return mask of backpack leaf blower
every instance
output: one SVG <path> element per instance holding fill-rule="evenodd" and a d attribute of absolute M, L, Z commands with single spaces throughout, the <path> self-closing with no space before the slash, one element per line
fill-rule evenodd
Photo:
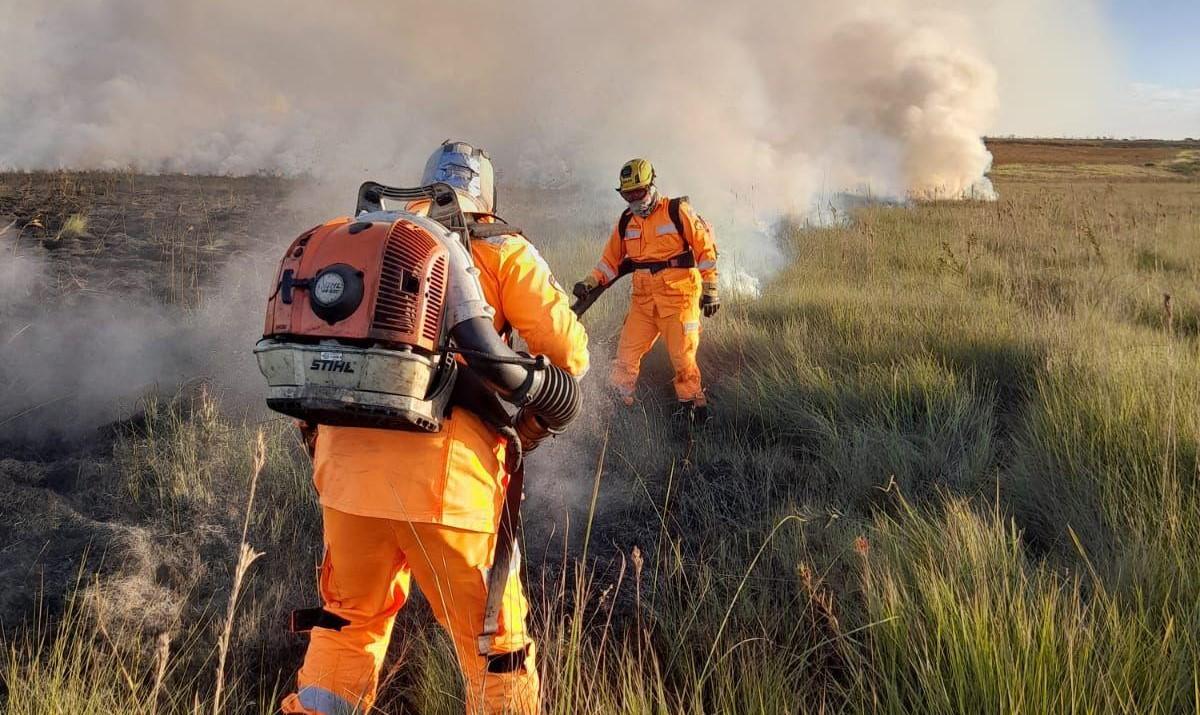
<path fill-rule="evenodd" d="M 287 248 L 268 301 L 264 332 L 254 351 L 268 384 L 267 403 L 271 409 L 313 424 L 437 432 L 452 408 L 467 408 L 508 439 L 517 468 L 522 454 L 547 436 L 561 432 L 579 412 L 580 394 L 574 377 L 543 359 L 517 353 L 500 336 L 493 323 L 494 309 L 486 302 L 469 246 L 473 230 L 495 229 L 495 224 L 468 224 L 453 187 L 443 183 L 406 190 L 366 181 L 360 188 L 355 218 L 342 217 L 306 231 Z M 384 199 L 396 199 L 403 208 L 385 208 Z M 411 208 L 429 206 L 424 216 Z"/>

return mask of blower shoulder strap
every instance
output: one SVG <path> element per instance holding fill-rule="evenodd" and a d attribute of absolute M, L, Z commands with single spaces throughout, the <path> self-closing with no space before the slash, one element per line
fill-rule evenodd
<path fill-rule="evenodd" d="M 688 244 L 680 209 L 682 203 L 688 201 L 688 196 L 683 196 L 670 199 L 668 203 L 668 213 L 671 220 L 675 226 L 680 237 L 684 240 L 685 244 Z"/>
<path fill-rule="evenodd" d="M 506 235 L 524 235 L 522 230 L 513 226 L 502 223 L 469 223 L 468 230 L 471 238 L 476 239 L 484 239 L 493 238 Z"/>
<path fill-rule="evenodd" d="M 522 230 L 505 222 L 502 218 L 494 214 L 478 214 L 472 217 L 476 220 L 467 223 L 467 229 L 471 238 L 484 239 L 507 235 L 524 235 Z M 477 219 L 490 216 L 495 221 L 485 222 Z"/>
<path fill-rule="evenodd" d="M 668 203 L 668 213 L 680 237 L 684 244 L 684 252 L 690 255 L 693 253 L 690 241 L 688 240 L 681 214 L 681 204 L 689 200 L 689 196 L 683 196 L 670 199 Z"/>
<path fill-rule="evenodd" d="M 619 219 L 617 232 L 619 237 L 624 241 L 626 230 L 632 219 L 633 215 L 629 209 L 625 209 L 622 213 Z"/>

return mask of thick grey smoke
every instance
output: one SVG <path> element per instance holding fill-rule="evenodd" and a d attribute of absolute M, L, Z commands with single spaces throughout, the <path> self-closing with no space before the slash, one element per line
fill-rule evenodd
<path fill-rule="evenodd" d="M 0 234 L 0 365 L 0 443 L 27 440 L 38 442 L 82 434 L 94 427 L 136 410 L 137 399 L 158 389 L 170 394 L 179 386 L 201 381 L 214 383 L 229 404 L 261 405 L 260 381 L 250 352 L 261 332 L 262 299 L 279 256 L 246 253 L 217 272 L 211 283 L 221 285 L 192 309 L 161 305 L 147 297 L 98 290 L 69 295 L 35 242 L 18 240 L 19 232 L 11 229 Z"/>
<path fill-rule="evenodd" d="M 547 181 L 570 178 L 590 186 L 609 186 L 615 165 L 636 153 L 657 159 L 664 180 L 699 198 L 754 195 L 761 208 L 803 208 L 817 192 L 870 184 L 877 194 L 960 194 L 979 182 L 990 160 L 981 142 L 996 103 L 994 72 L 963 32 L 970 19 L 914 0 L 852 0 L 835 6 L 814 0 L 745 5 L 706 1 L 575 3 L 335 3 L 287 0 L 147 3 L 130 0 L 62 0 L 42 4 L 3 0 L 5 21 L 0 32 L 0 168 L 122 168 L 212 173 L 297 172 L 354 176 L 412 166 L 431 143 L 453 134 L 489 146 L 511 174 Z"/>
<path fill-rule="evenodd" d="M 554 189 L 553 196 L 585 197 L 583 214 L 615 217 L 622 205 L 611 190 L 619 164 L 634 155 L 651 157 L 667 194 L 686 194 L 717 228 L 727 286 L 749 292 L 781 262 L 769 234 L 771 223 L 786 214 L 803 214 L 839 191 L 860 190 L 889 197 L 988 195 L 989 155 L 981 140 L 996 108 L 996 75 L 973 37 L 979 10 L 916 0 L 783 1 L 746 5 L 710 0 L 618 1 L 603 3 L 508 2 L 410 3 L 209 0 L 148 3 L 132 0 L 0 1 L 0 169 L 89 168 L 188 173 L 313 175 L 323 189 L 305 197 L 314 212 L 345 212 L 349 194 L 362 178 L 409 182 L 431 147 L 446 137 L 469 139 L 491 150 L 505 184 Z M 99 405 L 143 383 L 179 381 L 210 369 L 233 324 L 252 343 L 273 254 L 183 325 L 175 313 L 100 299 L 58 314 L 43 312 L 5 332 L 6 350 L 47 356 L 40 373 L 6 383 L 34 402 L 85 389 L 79 403 Z M 54 368 L 83 343 L 107 364 L 95 375 L 88 361 L 69 370 Z M 14 272 L 11 261 L 3 282 L 24 281 L 38 265 Z M 203 328 L 210 319 L 224 337 L 218 344 Z"/>
<path fill-rule="evenodd" d="M 977 11 L 917 0 L 777 1 L 748 6 L 713 0 L 620 1 L 603 3 L 489 2 L 395 4 L 282 0 L 145 3 L 132 0 L 65 0 L 38 4 L 1 0 L 6 18 L 0 32 L 0 168 L 131 168 L 149 172 L 313 174 L 351 186 L 359 178 L 407 175 L 434 143 L 450 135 L 475 141 L 493 151 L 505 180 L 544 186 L 576 185 L 619 205 L 609 190 L 618 164 L 635 154 L 653 158 L 667 193 L 689 195 L 721 235 L 727 287 L 749 292 L 782 261 L 765 228 L 784 214 L 806 214 L 846 189 L 881 196 L 990 197 L 989 155 L 982 141 L 996 106 L 996 76 L 970 34 Z"/>

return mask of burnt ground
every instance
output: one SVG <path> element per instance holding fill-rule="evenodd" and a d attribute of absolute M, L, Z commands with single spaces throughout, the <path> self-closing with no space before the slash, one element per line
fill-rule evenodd
<path fill-rule="evenodd" d="M 128 591 L 126 600 L 147 611 L 172 608 L 174 601 L 160 593 L 195 565 L 190 563 L 228 540 L 225 536 L 200 524 L 184 533 L 168 533 L 145 521 L 145 514 L 126 502 L 112 461 L 114 440 L 124 427 L 138 422 L 138 398 L 154 391 L 173 392 L 172 354 L 163 344 L 184 331 L 191 311 L 219 288 L 212 280 L 232 263 L 258 249 L 265 208 L 284 204 L 289 182 L 267 177 L 229 178 L 62 172 L 0 175 L 0 290 L 0 524 L 0 626 L 16 626 L 40 608 L 49 614 L 60 611 L 68 594 L 97 575 L 111 576 L 103 587 Z M 191 542 L 187 550 L 170 546 L 186 537 Z M 150 614 L 150 621 L 164 621 L 170 614 Z"/>
<path fill-rule="evenodd" d="M 0 174 L 0 227 L 8 227 L 6 249 L 40 258 L 49 267 L 47 281 L 37 295 L 52 302 L 66 302 L 102 295 L 130 296 L 177 304 L 193 303 L 204 293 L 204 281 L 215 269 L 255 243 L 271 209 L 285 201 L 289 182 L 269 177 L 234 178 L 177 176 L 152 177 L 121 173 L 60 173 Z M 83 217 L 81 228 L 71 224 L 72 217 Z"/>

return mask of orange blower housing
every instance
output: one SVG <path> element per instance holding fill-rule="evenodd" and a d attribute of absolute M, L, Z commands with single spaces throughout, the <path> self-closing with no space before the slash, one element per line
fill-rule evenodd
<path fill-rule="evenodd" d="M 267 307 L 263 337 L 254 350 L 268 385 L 268 407 L 311 423 L 437 431 L 451 396 L 457 364 L 448 353 L 445 308 L 452 250 L 462 238 L 440 222 L 403 211 L 387 211 L 362 202 L 360 193 L 360 212 L 358 218 L 340 218 L 309 230 L 292 242 L 281 262 Z"/>
<path fill-rule="evenodd" d="M 539 356 L 519 354 L 495 331 L 494 309 L 487 301 L 470 253 L 469 240 L 516 230 L 490 222 L 468 224 L 455 189 L 444 182 L 409 190 L 367 182 L 360 187 L 355 219 L 340 218 L 304 233 L 288 247 L 268 303 L 264 335 L 253 350 L 268 384 L 268 407 L 310 423 L 436 432 L 451 406 L 470 410 L 510 443 L 511 471 L 519 466 L 521 452 L 565 428 L 580 412 L 580 392 L 573 376 Z M 399 199 L 406 210 L 412 201 L 422 200 L 427 214 L 384 208 L 383 199 Z"/>
<path fill-rule="evenodd" d="M 268 301 L 264 337 L 316 342 L 330 340 L 352 345 L 419 350 L 429 354 L 437 351 L 441 340 L 441 322 L 447 272 L 447 250 L 423 228 L 400 217 L 392 223 L 341 218 L 314 228 L 297 238 L 290 246 L 279 268 L 275 291 Z"/>

